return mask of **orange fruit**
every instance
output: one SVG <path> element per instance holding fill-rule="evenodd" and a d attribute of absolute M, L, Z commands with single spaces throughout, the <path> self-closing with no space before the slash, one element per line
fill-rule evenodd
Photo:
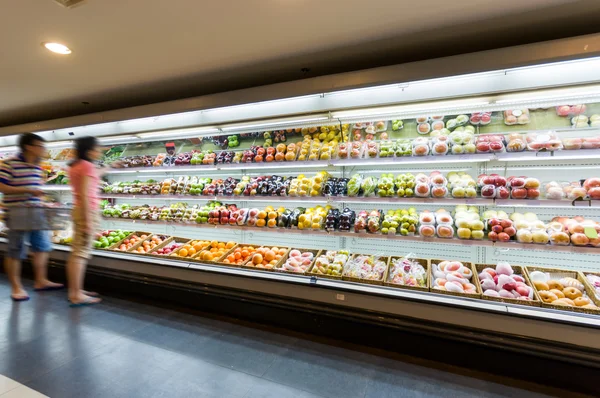
<path fill-rule="evenodd" d="M 203 245 L 199 243 L 197 243 L 192 246 L 196 252 L 201 251 L 203 249 Z"/>
<path fill-rule="evenodd" d="M 183 248 L 179 250 L 178 255 L 178 256 L 183 257 L 187 257 L 188 255 L 188 250 L 184 248 Z"/>
<path fill-rule="evenodd" d="M 231 241 L 229 241 L 228 243 L 227 241 L 226 248 L 229 249 L 233 248 L 236 244 L 235 242 Z"/>
<path fill-rule="evenodd" d="M 212 246 L 210 247 L 214 247 L 213 248 L 218 246 L 218 242 L 216 241 L 212 241 L 210 245 Z"/>
<path fill-rule="evenodd" d="M 196 255 L 196 251 L 193 247 L 189 249 L 188 252 L 188 256 L 190 256 L 190 257 L 194 255 L 195 253 Z"/>
<path fill-rule="evenodd" d="M 252 261 L 255 265 L 260 264 L 263 262 L 263 258 L 262 255 L 257 253 L 258 254 L 254 254 Z"/>
<path fill-rule="evenodd" d="M 221 249 L 225 248 L 225 243 L 221 242 L 218 244 L 218 248 Z"/>

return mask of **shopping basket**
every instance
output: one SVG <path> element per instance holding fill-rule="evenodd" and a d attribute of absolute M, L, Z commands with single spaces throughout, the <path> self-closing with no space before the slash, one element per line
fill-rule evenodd
<path fill-rule="evenodd" d="M 56 231 L 68 229 L 71 218 L 71 209 L 67 207 L 47 206 L 42 205 L 38 206 L 18 206 L 7 208 L 7 226 L 10 230 L 21 231 L 34 231 L 47 230 Z"/>

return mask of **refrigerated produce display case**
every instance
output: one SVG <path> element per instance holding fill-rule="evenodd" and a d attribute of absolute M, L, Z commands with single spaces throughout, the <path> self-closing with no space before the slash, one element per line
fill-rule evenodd
<path fill-rule="evenodd" d="M 150 118 L 71 128 L 51 132 L 55 142 L 49 171 L 53 176 L 46 188 L 68 203 L 70 194 L 61 171 L 70 143 L 63 133 L 96 134 L 108 149 L 104 161 L 111 165 L 102 188 L 104 229 L 98 233 L 91 266 L 115 272 L 249 292 L 259 300 L 275 299 L 349 311 L 360 317 L 372 316 L 428 322 L 478 331 L 472 342 L 488 333 L 507 335 L 506 346 L 596 366 L 600 345 L 600 215 L 600 58 L 583 59 L 457 76 L 296 97 Z M 64 233 L 56 239 L 55 259 L 65 259 L 69 239 Z"/>

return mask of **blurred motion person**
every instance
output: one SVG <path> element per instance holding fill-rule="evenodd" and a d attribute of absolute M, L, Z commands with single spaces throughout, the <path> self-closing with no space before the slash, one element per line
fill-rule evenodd
<path fill-rule="evenodd" d="M 3 161 L 0 167 L 0 191 L 3 195 L 3 201 L 7 211 L 7 216 L 11 218 L 11 208 L 22 206 L 39 204 L 44 193 L 41 189 L 45 182 L 44 172 L 39 164 L 46 154 L 45 141 L 42 137 L 29 133 L 20 136 L 19 142 L 20 154 Z M 26 301 L 30 299 L 22 285 L 20 276 L 21 272 L 21 260 L 26 257 L 25 239 L 29 241 L 33 255 L 34 285 L 35 291 L 53 290 L 62 289 L 64 285 L 51 282 L 47 279 L 47 270 L 48 254 L 52 249 L 48 231 L 20 231 L 8 230 L 8 251 L 5 255 L 5 270 L 11 284 L 11 297 L 13 301 Z M 29 220 L 30 223 L 36 220 Z"/>
<path fill-rule="evenodd" d="M 97 294 L 83 290 L 86 265 L 91 255 L 92 244 L 95 232 L 99 229 L 99 194 L 100 173 L 94 162 L 98 161 L 102 155 L 96 137 L 82 137 L 75 140 L 76 159 L 70 164 L 69 175 L 74 201 L 73 213 L 74 227 L 74 235 L 72 243 L 72 251 L 67 263 L 68 298 L 72 306 L 81 306 L 98 304 L 102 299 L 96 298 Z"/>

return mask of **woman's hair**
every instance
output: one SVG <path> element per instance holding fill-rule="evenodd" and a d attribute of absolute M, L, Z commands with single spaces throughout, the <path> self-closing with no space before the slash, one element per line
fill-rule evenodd
<path fill-rule="evenodd" d="M 95 137 L 89 136 L 81 137 L 75 140 L 76 158 L 74 163 L 80 160 L 91 161 L 88 156 L 88 152 L 93 149 L 98 145 L 98 141 Z"/>

